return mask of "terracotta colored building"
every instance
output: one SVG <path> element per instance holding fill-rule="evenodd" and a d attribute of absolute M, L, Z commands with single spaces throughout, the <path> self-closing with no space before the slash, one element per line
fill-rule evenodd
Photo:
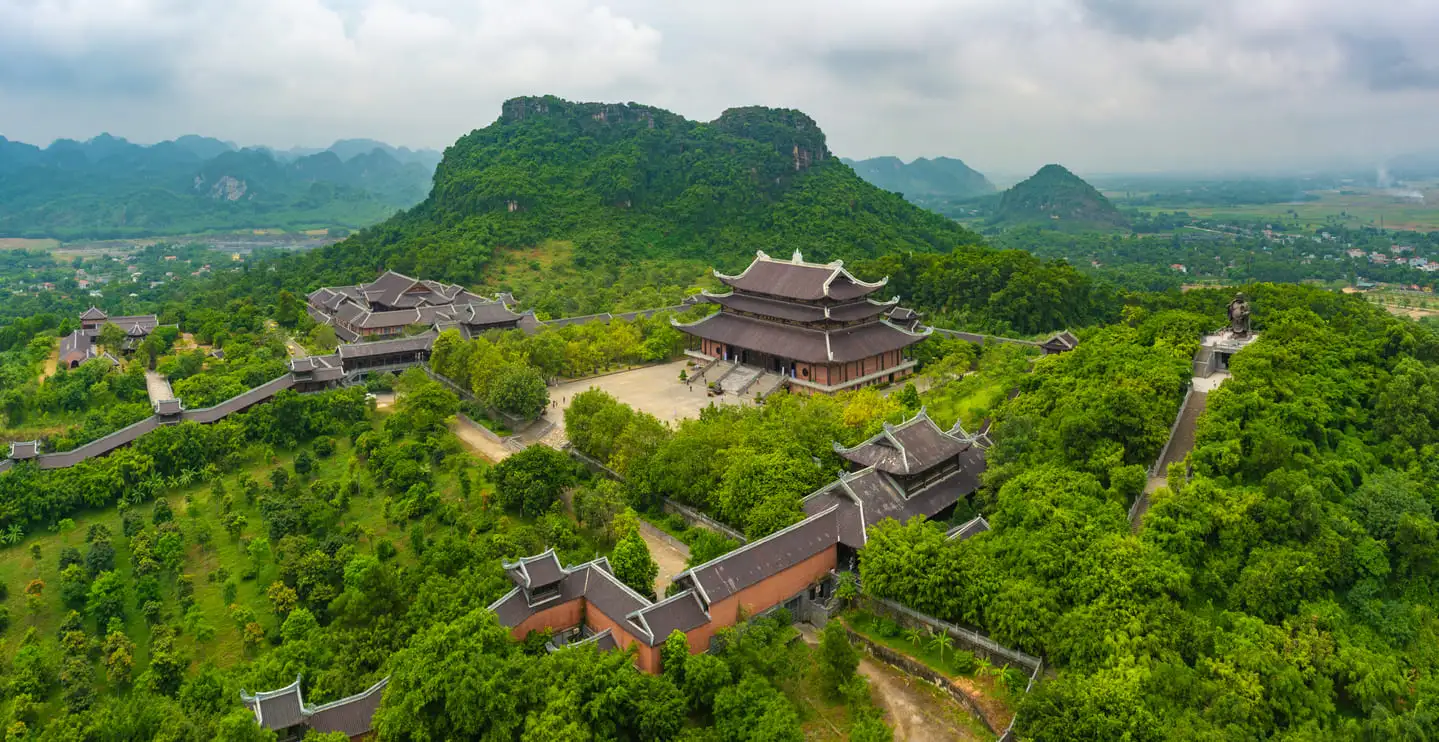
<path fill-rule="evenodd" d="M 674 323 L 678 329 L 699 339 L 699 351 L 708 357 L 738 362 L 788 377 L 792 389 L 823 393 L 893 382 L 910 374 L 916 364 L 905 356 L 905 349 L 929 336 L 929 328 L 919 329 L 917 313 L 897 306 L 898 298 L 880 302 L 869 298 L 886 284 L 887 279 L 872 283 L 861 281 L 844 269 L 841 261 L 826 264 L 806 263 L 797 251 L 790 261 L 776 260 L 759 251 L 755 260 L 739 275 L 714 274 L 731 289 L 725 294 L 704 294 L 705 299 L 720 306 L 719 312 L 689 324 Z"/>
<path fill-rule="evenodd" d="M 490 606 L 518 641 L 533 631 L 554 629 L 553 649 L 591 641 L 603 649 L 635 649 L 637 666 L 648 672 L 660 671 L 659 647 L 674 630 L 685 634 L 692 654 L 708 651 L 717 632 L 748 617 L 782 605 L 795 612 L 808 600 L 828 599 L 836 570 L 854 569 L 869 527 L 889 517 L 901 521 L 939 516 L 978 488 L 985 465 L 983 439 L 965 434 L 959 427 L 942 431 L 924 412 L 898 426 L 888 426 L 878 435 L 853 448 L 836 448 L 856 469 L 804 499 L 804 520 L 673 577 L 678 592 L 659 602 L 650 601 L 618 581 L 605 558 L 566 568 L 552 551 L 503 565 L 516 587 Z M 988 524 L 979 517 L 952 533 L 964 539 L 987 530 Z"/>

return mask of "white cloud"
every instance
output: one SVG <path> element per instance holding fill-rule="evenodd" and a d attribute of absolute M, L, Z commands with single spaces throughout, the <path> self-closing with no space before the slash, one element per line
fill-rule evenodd
<path fill-rule="evenodd" d="M 33 141 L 111 131 L 143 142 L 193 132 L 270 145 L 323 144 L 338 137 L 369 136 L 403 144 L 441 147 L 494 119 L 508 96 L 550 93 L 576 99 L 651 102 L 693 118 L 712 118 L 728 106 L 759 104 L 800 108 L 816 117 L 841 155 L 952 155 L 987 169 L 1018 171 L 1059 160 L 1082 171 L 1291 164 L 1338 158 L 1376 158 L 1429 145 L 1439 92 L 1439 4 L 1428 0 L 1067 0 L 732 0 L 722 3 L 620 0 L 0 0 L 0 134 Z"/>

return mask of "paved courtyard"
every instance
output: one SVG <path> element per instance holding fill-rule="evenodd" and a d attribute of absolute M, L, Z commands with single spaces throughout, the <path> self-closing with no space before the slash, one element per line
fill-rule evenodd
<path fill-rule="evenodd" d="M 700 411 L 710 404 L 753 404 L 753 397 L 742 400 L 730 395 L 709 397 L 703 384 L 686 385 L 678 380 L 681 368 L 692 374 L 695 369 L 688 368 L 688 361 L 676 361 L 558 385 L 550 388 L 551 407 L 544 416 L 555 423 L 559 441 L 563 442 L 563 413 L 576 395 L 591 388 L 602 389 L 635 409 L 652 414 L 663 422 L 671 423 L 699 416 Z M 553 434 L 545 440 L 555 446 L 556 440 Z"/>

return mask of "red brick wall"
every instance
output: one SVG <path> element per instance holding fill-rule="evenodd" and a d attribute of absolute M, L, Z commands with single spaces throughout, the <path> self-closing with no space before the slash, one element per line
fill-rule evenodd
<path fill-rule="evenodd" d="M 618 645 L 623 649 L 633 646 L 638 647 L 637 665 L 643 670 L 653 673 L 659 672 L 658 653 L 655 648 L 648 647 L 627 629 L 623 617 L 613 618 L 606 615 L 591 605 L 585 612 L 585 623 L 597 633 L 609 628 Z"/>
<path fill-rule="evenodd" d="M 564 629 L 576 626 L 581 623 L 584 602 L 581 598 L 557 604 L 537 612 L 515 626 L 512 630 L 512 637 L 518 640 L 523 640 L 530 631 L 539 631 L 547 628 Z"/>
<path fill-rule="evenodd" d="M 750 616 L 768 609 L 790 598 L 821 578 L 837 567 L 837 546 L 830 546 L 821 552 L 787 569 L 710 606 L 711 621 L 687 633 L 691 653 L 707 652 L 711 638 L 719 629 L 736 624 L 742 605 L 746 616 Z"/>

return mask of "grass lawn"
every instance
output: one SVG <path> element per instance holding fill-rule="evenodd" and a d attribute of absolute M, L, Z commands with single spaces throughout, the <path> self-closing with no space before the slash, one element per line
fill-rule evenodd
<path fill-rule="evenodd" d="M 779 684 L 799 712 L 806 740 L 847 740 L 853 721 L 851 712 L 842 699 L 832 699 L 824 693 L 818 678 L 817 649 L 798 639 L 784 649 L 793 655 L 789 658 L 790 666 L 804 668 L 803 672 L 796 677 Z"/>
<path fill-rule="evenodd" d="M 986 348 L 979 359 L 978 369 L 961 378 L 938 384 L 921 394 L 927 413 L 941 428 L 948 428 L 958 420 L 968 432 L 975 432 L 985 418 L 990 417 L 1027 371 L 1032 352 L 1019 346 L 1007 345 L 994 345 Z"/>

